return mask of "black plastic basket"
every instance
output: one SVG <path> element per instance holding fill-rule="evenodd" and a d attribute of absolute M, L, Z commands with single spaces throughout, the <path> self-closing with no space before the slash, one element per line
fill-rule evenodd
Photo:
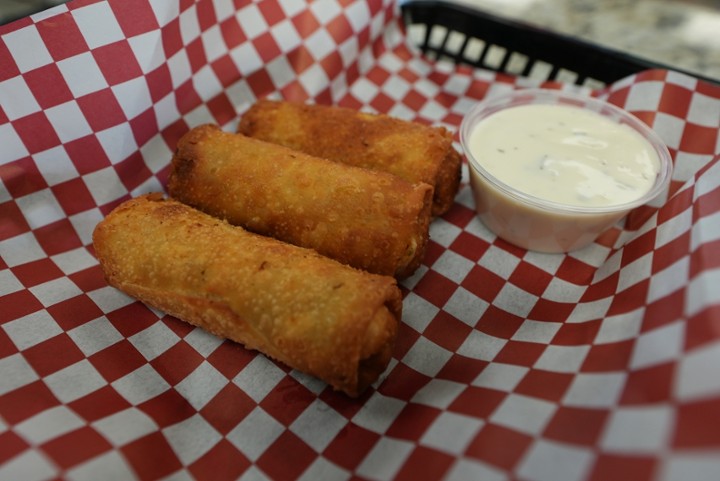
<path fill-rule="evenodd" d="M 404 23 L 407 28 L 425 25 L 425 31 L 418 45 L 425 54 L 432 57 L 449 59 L 455 62 L 509 74 L 546 80 L 554 80 L 595 87 L 610 83 L 643 70 L 658 68 L 678 71 L 682 70 L 640 58 L 571 37 L 554 33 L 517 21 L 509 20 L 467 6 L 439 1 L 407 1 L 400 4 Z M 719 81 L 685 71 L 689 75 L 714 83 Z"/>

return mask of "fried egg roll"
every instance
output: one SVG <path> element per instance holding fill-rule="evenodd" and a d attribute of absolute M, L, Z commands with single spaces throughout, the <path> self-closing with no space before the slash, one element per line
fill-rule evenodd
<path fill-rule="evenodd" d="M 392 173 L 412 183 L 419 182 L 428 183 L 434 187 L 432 215 L 438 216 L 450 209 L 457 193 L 461 176 L 461 157 L 452 145 L 452 134 L 443 127 L 432 127 L 379 114 L 369 114 L 342 107 L 281 101 L 260 100 L 243 115 L 239 124 L 238 132 L 256 138 L 283 145 L 316 156 L 360 167 Z"/>
<path fill-rule="evenodd" d="M 221 337 L 241 343 L 289 366 L 317 377 L 351 396 L 357 396 L 383 372 L 390 360 L 402 308 L 401 292 L 392 277 L 372 274 L 349 267 L 310 250 L 251 233 L 171 199 L 163 199 L 162 194 L 152 194 L 124 202 L 97 225 L 93 237 L 95 252 L 109 284 L 153 307 Z"/>
<path fill-rule="evenodd" d="M 168 194 L 182 202 L 251 231 L 300 246 L 314 249 L 322 254 L 354 267 L 378 274 L 405 277 L 413 273 L 421 263 L 428 238 L 432 189 L 428 184 L 411 184 L 393 175 L 350 166 L 315 157 L 281 146 L 238 134 L 225 132 L 213 125 L 204 125 L 192 129 L 179 140 L 168 182 Z"/>

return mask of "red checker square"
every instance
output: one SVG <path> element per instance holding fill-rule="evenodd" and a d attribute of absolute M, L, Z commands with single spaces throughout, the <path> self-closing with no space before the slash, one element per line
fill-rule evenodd
<path fill-rule="evenodd" d="M 84 359 L 84 355 L 66 333 L 64 332 L 33 346 L 23 351 L 23 355 L 36 372 L 36 373 L 42 377 L 46 376 L 78 362 Z"/>
<path fill-rule="evenodd" d="M 0 328 L 0 359 L 14 354 L 19 352 L 17 348 L 4 330 Z"/>
<path fill-rule="evenodd" d="M 257 5 L 265 20 L 270 27 L 285 19 L 286 17 L 281 5 L 276 2 L 261 2 Z"/>
<path fill-rule="evenodd" d="M 445 364 L 435 377 L 440 379 L 444 379 L 466 384 L 471 383 L 489 363 L 481 360 L 469 358 L 453 353 L 449 360 Z"/>
<path fill-rule="evenodd" d="M 84 426 L 76 430 L 52 440 L 42 445 L 43 451 L 46 454 L 61 468 L 66 469 L 81 463 L 112 449 L 112 445 L 100 434 L 92 428 L 88 426 Z"/>
<path fill-rule="evenodd" d="M 229 86 L 241 78 L 242 76 L 237 67 L 230 56 L 224 55 L 210 64 L 215 75 L 223 86 Z"/>
<path fill-rule="evenodd" d="M 362 407 L 367 400 L 374 394 L 374 388 L 368 388 L 361 395 L 356 398 L 351 398 L 343 393 L 335 390 L 328 386 L 319 394 L 319 398 L 335 411 L 349 420 L 353 418 Z"/>
<path fill-rule="evenodd" d="M 420 334 L 408 325 L 404 323 L 400 323 L 398 326 L 398 333 L 393 352 L 393 355 L 398 359 L 402 359 L 413 346 L 420 336 Z"/>
<path fill-rule="evenodd" d="M 23 77 L 38 103 L 43 109 L 47 109 L 65 102 L 72 100 L 73 96 L 56 64 L 52 63 L 25 73 Z"/>
<path fill-rule="evenodd" d="M 207 106 L 218 124 L 223 125 L 237 117 L 233 103 L 224 92 L 222 92 L 207 101 Z"/>
<path fill-rule="evenodd" d="M 0 225 L 0 241 L 22 234 L 30 230 L 30 228 L 26 221 L 22 212 L 14 201 L 11 200 L 0 204 L 0 217 L 4 220 Z M 2 177 L 2 167 L 0 167 L 0 177 Z"/>
<path fill-rule="evenodd" d="M 553 279 L 553 275 L 528 262 L 520 261 L 510 276 L 508 280 L 515 285 L 525 291 L 538 296 L 542 294 Z"/>
<path fill-rule="evenodd" d="M 200 28 L 203 32 L 207 30 L 217 24 L 217 17 L 215 11 L 214 2 L 200 2 L 195 4 L 197 11 L 197 16 Z"/>
<path fill-rule="evenodd" d="M 666 201 L 662 208 L 658 210 L 658 224 L 661 224 L 671 219 L 684 212 L 689 208 L 693 208 L 694 204 L 694 188 L 689 188 L 675 194 Z"/>
<path fill-rule="evenodd" d="M 290 376 L 284 376 L 274 389 L 268 393 L 266 397 L 261 401 L 260 406 L 268 413 L 284 425 L 289 426 L 315 399 L 315 395 L 305 387 Z"/>
<path fill-rule="evenodd" d="M 402 363 L 398 363 L 393 369 L 391 373 L 378 388 L 378 392 L 386 396 L 394 397 L 402 399 L 409 399 L 430 381 L 429 377 L 416 371 Z"/>
<path fill-rule="evenodd" d="M 634 310 L 643 307 L 647 298 L 650 283 L 650 279 L 645 279 L 616 294 L 607 312 L 608 316 L 623 314 Z"/>
<path fill-rule="evenodd" d="M 572 312 L 576 308 L 576 303 L 567 303 L 550 300 L 541 297 L 537 299 L 533 307 L 528 315 L 528 318 L 540 321 L 553 322 L 563 322 L 567 320 Z"/>
<path fill-rule="evenodd" d="M 133 136 L 138 146 L 143 146 L 158 133 L 159 129 L 155 110 L 152 106 L 129 121 Z M 151 175 L 150 171 L 146 170 L 147 174 Z"/>
<path fill-rule="evenodd" d="M 562 442 L 573 444 L 586 445 L 594 445 L 598 440 L 603 431 L 609 412 L 601 409 L 586 409 L 564 406 L 560 406 L 555 413 L 545 429 L 543 436 L 552 439 Z"/>
<path fill-rule="evenodd" d="M 552 341 L 553 344 L 566 345 L 584 345 L 591 344 L 596 337 L 597 333 L 601 326 L 602 320 L 598 319 L 579 323 L 566 323 L 562 324 Z"/>
<path fill-rule="evenodd" d="M 117 21 L 126 37 L 128 38 L 148 32 L 159 28 L 153 9 L 146 0 L 124 0 L 123 2 L 111 3 L 109 4 Z"/>
<path fill-rule="evenodd" d="M 484 419 L 490 416 L 505 398 L 507 393 L 491 389 L 474 386 L 468 386 L 452 403 L 447 410 L 457 412 L 479 418 Z"/>
<path fill-rule="evenodd" d="M 693 278 L 705 270 L 715 269 L 720 268 L 720 256 L 715 255 L 715 253 L 720 252 L 720 239 L 706 242 L 696 248 L 691 254 L 690 259 L 689 276 Z"/>
<path fill-rule="evenodd" d="M 59 278 L 64 276 L 63 272 L 48 258 L 44 258 L 39 260 L 26 263 L 12 268 L 12 272 L 19 281 L 27 288 L 55 279 Z"/>
<path fill-rule="evenodd" d="M 404 104 L 414 111 L 419 112 L 422 108 L 427 102 L 427 98 L 415 90 L 410 90 L 405 96 L 402 100 Z"/>
<path fill-rule="evenodd" d="M 185 342 L 180 341 L 168 349 L 150 362 L 151 366 L 172 386 L 176 385 L 193 372 L 205 359 L 193 348 Z"/>
<path fill-rule="evenodd" d="M 614 296 L 617 289 L 619 278 L 619 272 L 615 272 L 607 277 L 595 283 L 588 286 L 583 293 L 580 302 L 590 302 L 608 298 Z"/>
<path fill-rule="evenodd" d="M 15 130 L 25 146 L 31 154 L 37 153 L 51 148 L 61 144 L 60 140 L 52 124 L 49 120 L 44 112 L 40 111 L 18 119 L 13 122 L 13 126 Z"/>
<path fill-rule="evenodd" d="M 439 409 L 423 405 L 413 403 L 409 403 L 402 409 L 388 429 L 386 435 L 395 438 L 405 439 L 413 441 L 419 439 L 439 415 L 441 411 Z"/>
<path fill-rule="evenodd" d="M 307 38 L 320 27 L 320 24 L 310 9 L 303 9 L 297 14 L 291 20 L 298 34 L 302 38 Z"/>
<path fill-rule="evenodd" d="M 669 362 L 655 366 L 629 372 L 624 389 L 621 395 L 619 402 L 624 405 L 640 404 L 640 405 L 665 402 L 671 400 L 673 396 L 672 392 L 676 369 L 675 362 Z"/>
<path fill-rule="evenodd" d="M 217 430 L 221 433 L 226 435 L 228 433 L 254 409 L 256 405 L 255 401 L 234 384 L 230 383 L 218 392 L 213 399 L 204 406 L 200 412 L 204 418 Z"/>
<path fill-rule="evenodd" d="M 672 441 L 673 447 L 681 449 L 706 449 L 710 447 L 720 447 L 720 433 L 715 422 L 720 411 L 720 400 L 716 397 L 687 403 L 680 405 L 677 414 L 677 420 Z"/>
<path fill-rule="evenodd" d="M 177 87 L 175 94 L 178 109 L 181 114 L 186 114 L 202 104 L 202 100 L 195 89 L 191 79 Z M 175 145 L 173 145 L 174 150 Z"/>
<path fill-rule="evenodd" d="M 414 292 L 433 304 L 438 307 L 442 308 L 455 291 L 457 287 L 455 283 L 442 275 L 430 269 L 422 278 L 414 288 Z"/>
<path fill-rule="evenodd" d="M 88 423 L 96 421 L 131 407 L 130 403 L 126 400 L 110 385 L 107 385 L 89 394 L 71 402 L 68 405 L 73 411 L 84 419 Z"/>
<path fill-rule="evenodd" d="M 142 75 L 142 69 L 135 58 L 135 54 L 126 39 L 121 41 L 108 44 L 97 48 L 92 51 L 93 56 L 104 77 L 108 84 L 112 85 L 116 85 L 138 77 Z"/>
<path fill-rule="evenodd" d="M 353 471 L 367 455 L 380 439 L 380 435 L 355 424 L 350 423 L 345 425 L 330 443 L 322 454 L 329 460 L 345 469 Z"/>
<path fill-rule="evenodd" d="M 97 138 L 93 135 L 89 135 L 66 143 L 64 147 L 73 164 L 80 174 L 83 175 L 99 170 L 111 164 Z"/>
<path fill-rule="evenodd" d="M 177 336 L 183 338 L 197 328 L 193 325 L 183 321 L 173 316 L 169 315 L 165 315 L 162 319 L 166 323 L 167 327 L 171 329 Z"/>
<path fill-rule="evenodd" d="M 206 65 L 208 62 L 203 41 L 201 37 L 198 38 L 189 43 L 185 48 L 192 72 L 196 72 Z"/>
<path fill-rule="evenodd" d="M 646 332 L 684 317 L 683 310 L 684 310 L 686 293 L 684 289 L 680 289 L 659 299 L 658 299 L 647 305 L 641 328 L 642 332 Z"/>
<path fill-rule="evenodd" d="M 384 69 L 380 68 L 373 68 L 367 73 L 366 78 L 368 80 L 372 83 L 379 86 L 383 85 L 391 76 L 389 72 Z"/>
<path fill-rule="evenodd" d="M 423 260 L 423 264 L 428 266 L 432 266 L 440 257 L 445 251 L 444 247 L 431 239 L 429 239 L 426 246 L 426 250 L 424 254 Z"/>
<path fill-rule="evenodd" d="M 600 453 L 597 458 L 590 475 L 588 481 L 596 481 L 619 480 L 625 479 L 635 481 L 649 481 L 655 479 L 656 467 L 657 462 L 654 457 L 628 454 L 610 454 Z"/>
<path fill-rule="evenodd" d="M 110 383 L 132 372 L 146 363 L 145 359 L 132 345 L 128 340 L 122 340 L 92 355 L 88 358 L 91 363 L 104 378 Z"/>
<path fill-rule="evenodd" d="M 463 231 L 456 238 L 450 246 L 450 250 L 459 254 L 473 261 L 477 262 L 482 257 L 489 247 L 489 244 L 484 240 L 473 235 Z M 454 207 L 451 211 L 455 210 Z"/>
<path fill-rule="evenodd" d="M 38 301 L 30 291 L 26 290 L 21 290 L 4 296 L 0 296 L 0 324 L 13 320 L 43 309 L 43 305 Z"/>
<path fill-rule="evenodd" d="M 334 79 L 338 77 L 344 70 L 344 65 L 343 60 L 341 56 L 338 51 L 333 51 L 323 58 L 320 62 L 320 64 L 327 75 L 329 79 Z M 333 103 L 333 99 L 331 95 L 325 103 Z"/>
<path fill-rule="evenodd" d="M 474 218 L 476 214 L 474 210 L 470 209 L 463 205 L 456 202 L 447 213 L 443 215 L 443 219 L 461 228 L 465 228 L 469 223 Z M 462 234 L 469 235 L 474 238 L 476 237 L 464 231 Z M 484 250 L 490 245 L 487 242 L 483 241 L 483 245 L 488 246 Z"/>
<path fill-rule="evenodd" d="M 532 397 L 544 399 L 551 401 L 559 401 L 564 395 L 574 378 L 574 374 L 568 373 L 562 373 L 531 369 L 522 379 L 515 389 L 515 393 L 524 394 Z"/>
<path fill-rule="evenodd" d="M 37 23 L 36 27 L 43 40 L 43 44 L 48 50 L 52 57 L 56 62 L 79 54 L 88 51 L 88 47 L 84 37 L 77 25 L 72 15 L 56 15 L 52 17 L 52 21 L 45 21 Z"/>
<path fill-rule="evenodd" d="M 163 50 L 165 54 L 166 58 L 170 58 L 183 48 L 183 40 L 180 31 L 180 23 L 179 17 L 173 19 L 160 30 Z"/>
<path fill-rule="evenodd" d="M 7 79 L 13 78 L 21 74 L 18 68 L 16 63 L 5 42 L 0 42 L 0 64 L 3 68 L 0 68 L 0 81 L 9 80 Z"/>
<path fill-rule="evenodd" d="M 304 45 L 300 45 L 287 53 L 287 59 L 295 72 L 299 74 L 305 71 L 306 69 L 315 64 L 315 60 L 309 50 Z"/>
<path fill-rule="evenodd" d="M 30 156 L 4 165 L 0 165 L 0 176 L 8 192 L 15 198 L 36 192 L 48 187 L 44 178 L 33 161 Z M 17 229 L 8 229 L 12 232 Z"/>
<path fill-rule="evenodd" d="M 346 41 L 346 40 L 354 35 L 352 26 L 345 15 L 338 15 L 338 16 L 329 21 L 324 27 L 333 39 L 338 46 Z"/>
<path fill-rule="evenodd" d="M 720 305 L 716 304 L 705 309 L 690 318 L 686 324 L 685 341 L 684 350 L 688 351 L 707 343 L 715 342 L 720 331 Z"/>
<path fill-rule="evenodd" d="M 439 311 L 433 320 L 424 331 L 423 335 L 435 343 L 453 352 L 465 341 L 472 331 L 471 327 L 444 311 Z"/>
<path fill-rule="evenodd" d="M 501 426 L 491 424 L 487 424 L 480 431 L 468 447 L 466 451 L 466 455 L 485 461 L 491 464 L 508 470 L 512 469 L 523 455 L 532 442 L 532 438 L 526 435 Z"/>
<path fill-rule="evenodd" d="M 425 479 L 442 479 L 456 459 L 454 456 L 422 446 L 416 446 L 406 460 L 394 478 L 397 481 L 415 481 Z"/>
<path fill-rule="evenodd" d="M 271 33 L 268 31 L 255 38 L 252 42 L 255 49 L 264 62 L 269 62 L 283 54 Z"/>
<path fill-rule="evenodd" d="M 66 214 L 69 216 L 79 213 L 94 207 L 94 200 L 82 178 L 78 177 L 56 185 L 52 186 L 51 189 L 56 199 Z"/>
<path fill-rule="evenodd" d="M 0 435 L 0 464 L 4 464 L 21 453 L 27 450 L 29 447 L 28 443 L 16 433 L 8 430 L 1 434 Z"/>
<path fill-rule="evenodd" d="M 155 397 L 137 406 L 141 410 L 150 417 L 162 428 L 178 423 L 198 413 L 187 401 L 182 395 L 173 389 L 170 389 Z"/>
<path fill-rule="evenodd" d="M 401 68 L 397 73 L 398 76 L 407 81 L 410 83 L 415 83 L 420 77 L 417 73 L 412 70 L 408 68 Z"/>
<path fill-rule="evenodd" d="M 142 154 L 138 150 L 115 166 L 116 173 L 127 190 L 131 191 L 138 187 L 150 177 L 152 177 L 152 173 L 145 164 Z M 132 130 L 136 132 L 136 124 Z M 133 126 L 132 121 L 130 126 Z"/>
<path fill-rule="evenodd" d="M 505 284 L 506 280 L 482 266 L 476 265 L 470 271 L 462 281 L 461 286 L 485 301 L 492 302 Z"/>
<path fill-rule="evenodd" d="M 82 242 L 69 219 L 65 218 L 39 228 L 34 231 L 35 237 L 38 242 L 49 257 L 50 256 L 71 250 L 83 246 Z"/>
<path fill-rule="evenodd" d="M 691 123 L 686 123 L 679 149 L 687 153 L 706 154 L 709 152 L 714 152 L 717 145 L 719 132 L 718 127 L 706 127 Z"/>
<path fill-rule="evenodd" d="M 260 457 L 256 463 L 258 467 L 272 479 L 297 479 L 314 460 L 316 456 L 316 452 L 312 449 L 296 435 L 287 429 L 278 438 Z"/>
<path fill-rule="evenodd" d="M 143 330 L 157 322 L 158 318 L 150 309 L 140 302 L 136 302 L 123 307 L 107 314 L 107 318 L 111 321 L 114 327 L 125 337 L 129 337 Z"/>
<path fill-rule="evenodd" d="M 655 247 L 656 237 L 657 230 L 653 229 L 635 238 L 624 246 L 622 254 L 622 258 L 621 265 L 627 265 L 653 251 Z"/>
<path fill-rule="evenodd" d="M 111 89 L 106 88 L 79 98 L 77 102 L 80 108 L 93 131 L 100 131 L 124 122 L 127 120 L 121 107 Z"/>
<path fill-rule="evenodd" d="M 240 26 L 235 17 L 231 17 L 223 21 L 219 24 L 222 37 L 229 51 L 230 50 L 245 42 L 247 38 Z"/>
<path fill-rule="evenodd" d="M 493 305 L 490 305 L 477 323 L 475 328 L 487 334 L 504 339 L 511 339 L 525 320 L 523 318 L 507 312 Z"/>
<path fill-rule="evenodd" d="M 693 91 L 681 86 L 675 84 L 667 83 L 663 86 L 663 91 L 658 106 L 658 111 L 666 113 L 681 118 L 687 118 L 690 106 L 692 102 Z"/>
<path fill-rule="evenodd" d="M 18 424 L 23 421 L 60 403 L 43 381 L 39 380 L 8 392 L 0 396 L 0 410 L 5 421 L 12 425 Z"/>
<path fill-rule="evenodd" d="M 154 432 L 132 442 L 120 448 L 123 455 L 141 480 L 156 480 L 167 476 L 171 474 L 182 467 L 182 466 L 175 453 L 161 432 Z"/>
<path fill-rule="evenodd" d="M 99 265 L 76 272 L 68 276 L 83 292 L 89 292 L 107 286 L 107 282 L 106 282 L 101 269 Z M 93 253 L 91 245 L 88 249 L 90 253 Z"/>
<path fill-rule="evenodd" d="M 254 352 L 237 343 L 229 341 L 224 341 L 208 356 L 207 360 L 220 372 L 228 379 L 233 379 L 255 356 Z"/>
<path fill-rule="evenodd" d="M 172 81 L 170 71 L 167 63 L 165 63 L 145 75 L 145 80 L 147 84 L 150 95 L 153 102 L 158 102 L 172 91 Z"/>
<path fill-rule="evenodd" d="M 297 77 L 296 79 L 292 80 L 279 90 L 281 97 L 288 100 L 298 102 L 305 102 L 310 99 L 310 95 Z"/>
<path fill-rule="evenodd" d="M 537 360 L 542 354 L 546 347 L 546 344 L 509 340 L 496 356 L 494 361 L 504 363 L 519 365 L 528 367 L 534 365 Z"/>
<path fill-rule="evenodd" d="M 708 192 L 701 194 L 698 199 L 695 200 L 692 205 L 693 213 L 693 220 L 697 220 L 720 211 L 720 203 L 716 202 L 719 197 L 720 199 L 720 186 Z M 706 165 L 709 167 L 711 163 Z"/>
<path fill-rule="evenodd" d="M 633 338 L 629 340 L 621 341 L 605 344 L 592 345 L 581 367 L 581 372 L 612 372 L 627 369 L 635 342 Z"/>
<path fill-rule="evenodd" d="M 653 272 L 659 272 L 673 264 L 686 255 L 691 249 L 691 235 L 689 230 L 659 248 L 655 252 L 652 261 L 652 268 Z"/>
<path fill-rule="evenodd" d="M 379 112 L 388 112 L 396 105 L 396 101 L 385 93 L 381 91 L 369 102 L 370 106 L 374 109 Z"/>
<path fill-rule="evenodd" d="M 200 481 L 240 479 L 241 475 L 251 466 L 251 462 L 228 441 L 226 439 L 222 439 L 200 458 L 192 464 L 188 468 L 194 480 Z"/>
<path fill-rule="evenodd" d="M 596 271 L 596 268 L 583 262 L 582 261 L 571 256 L 565 256 L 555 274 L 557 277 L 576 285 L 587 285 L 591 282 Z"/>

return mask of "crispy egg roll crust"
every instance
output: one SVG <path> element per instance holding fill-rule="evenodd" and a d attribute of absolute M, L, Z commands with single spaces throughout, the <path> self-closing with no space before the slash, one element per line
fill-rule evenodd
<path fill-rule="evenodd" d="M 153 307 L 217 335 L 243 344 L 291 367 L 315 376 L 353 397 L 358 395 L 384 371 L 390 359 L 402 310 L 401 292 L 392 277 L 375 275 L 346 266 L 312 251 L 251 233 L 158 194 L 132 199 L 113 210 L 95 229 L 93 239 L 96 255 L 109 284 Z"/>
<path fill-rule="evenodd" d="M 261 99 L 242 116 L 237 132 L 256 138 L 286 146 L 315 156 L 365 168 L 392 173 L 412 183 L 419 182 L 428 183 L 434 187 L 432 215 L 441 215 L 449 210 L 458 191 L 461 175 L 461 157 L 452 145 L 452 134 L 444 127 L 432 127 L 379 114 L 369 114 L 342 107 Z"/>
<path fill-rule="evenodd" d="M 168 183 L 168 192 L 173 198 L 254 232 L 315 250 L 348 265 L 375 273 L 403 278 L 412 274 L 422 262 L 428 239 L 432 196 L 432 187 L 427 184 L 411 184 L 393 175 L 350 166 L 311 156 L 285 147 L 238 134 L 224 132 L 214 125 L 203 125 L 190 130 L 178 142 Z"/>

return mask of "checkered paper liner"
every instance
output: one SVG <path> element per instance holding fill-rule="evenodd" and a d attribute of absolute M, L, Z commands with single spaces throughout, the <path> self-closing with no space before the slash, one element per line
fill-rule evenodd
<path fill-rule="evenodd" d="M 675 160 L 674 178 L 667 196 L 633 214 L 586 249 L 560 256 L 527 252 L 497 239 L 476 218 L 464 168 L 464 181 L 452 211 L 432 223 L 429 251 L 418 273 L 403 283 L 404 311 L 395 354 L 385 375 L 357 401 L 334 392 L 321 382 L 142 305 L 107 285 L 92 252 L 91 231 L 110 209 L 131 196 L 163 189 L 175 141 L 192 126 L 209 121 L 234 130 L 238 115 L 260 96 L 339 104 L 456 129 L 463 115 L 475 101 L 535 82 L 426 60 L 408 42 L 395 5 L 389 1 L 210 1 L 77 0 L 0 28 L 0 480 L 192 479 L 397 479 L 592 481 L 611 479 L 654 480 L 718 480 L 720 469 L 720 89 L 668 71 L 647 71 L 591 93 L 633 112 L 662 136 Z"/>

